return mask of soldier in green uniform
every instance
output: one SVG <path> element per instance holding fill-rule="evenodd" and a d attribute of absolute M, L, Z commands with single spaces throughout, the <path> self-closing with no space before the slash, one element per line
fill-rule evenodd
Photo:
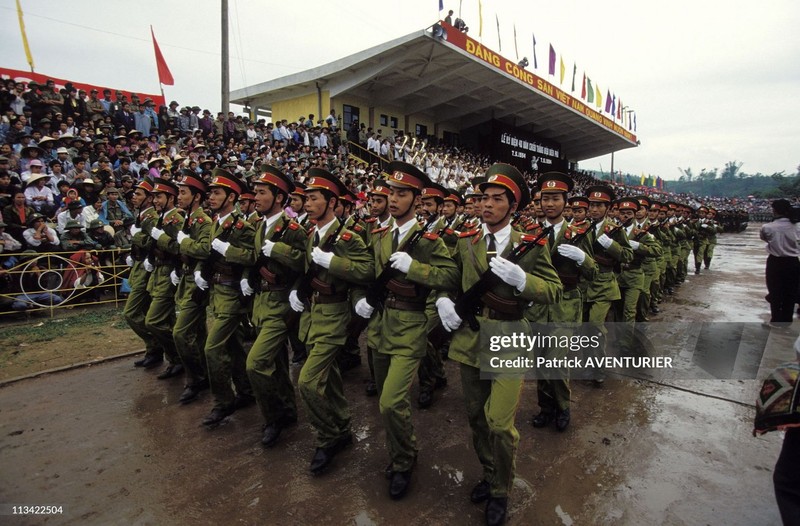
<path fill-rule="evenodd" d="M 316 226 L 306 242 L 306 273 L 313 263 L 310 286 L 313 291 L 310 298 L 300 298 L 296 289 L 292 290 L 289 297 L 292 309 L 299 313 L 305 310 L 304 300 L 310 301 L 310 310 L 302 315 L 300 337 L 305 336 L 308 357 L 299 375 L 298 386 L 308 417 L 316 432 L 317 447 L 310 465 L 312 474 L 320 474 L 326 470 L 336 455 L 352 442 L 349 410 L 336 357 L 346 340 L 346 330 L 351 314 L 351 301 L 355 302 L 364 295 L 363 287 L 374 277 L 374 268 L 371 256 L 361 237 L 350 231 L 343 230 L 334 212 L 337 202 L 346 192 L 344 185 L 338 178 L 326 170 L 311 167 L 306 182 L 306 210 Z M 305 276 L 297 285 L 305 284 Z M 322 250 L 332 245 L 332 250 Z"/>
<path fill-rule="evenodd" d="M 258 221 L 260 217 L 255 208 L 255 197 L 253 192 L 248 189 L 239 196 L 238 206 L 241 213 L 249 223 L 253 224 Z"/>
<path fill-rule="evenodd" d="M 508 496 L 514 477 L 514 467 L 519 434 L 514 424 L 523 382 L 522 378 L 497 377 L 493 379 L 481 379 L 481 333 L 497 336 L 500 320 L 519 320 L 524 323 L 524 312 L 529 302 L 551 304 L 560 300 L 562 287 L 557 274 L 551 263 L 545 238 L 526 252 L 516 264 L 505 258 L 516 244 L 535 241 L 535 236 L 523 234 L 510 227 L 513 212 L 529 203 L 530 195 L 527 185 L 517 169 L 507 164 L 497 163 L 487 169 L 487 181 L 481 184 L 483 225 L 479 228 L 462 233 L 453 256 L 461 272 L 461 290 L 466 291 L 479 281 L 488 268 L 501 282 L 482 298 L 476 318 L 480 324 L 479 332 L 463 325 L 451 298 L 439 297 L 437 307 L 443 326 L 454 333 L 449 356 L 459 363 L 468 419 L 472 432 L 474 448 L 483 467 L 484 479 L 473 488 L 470 498 L 474 503 L 487 501 L 485 516 L 488 525 L 502 524 L 506 517 Z"/>
<path fill-rule="evenodd" d="M 60 236 L 61 246 L 62 250 L 66 252 L 75 252 L 79 250 L 92 250 L 100 247 L 82 229 L 80 224 L 77 220 L 69 219 L 64 228 L 65 232 Z"/>
<path fill-rule="evenodd" d="M 211 230 L 211 251 L 207 259 L 199 262 L 194 274 L 196 285 L 202 290 L 210 289 L 209 303 L 213 316 L 204 351 L 208 370 L 208 377 L 214 401 L 213 407 L 202 423 L 207 426 L 215 426 L 235 411 L 255 402 L 245 369 L 246 353 L 243 346 L 243 324 L 248 312 L 248 306 L 240 297 L 241 267 L 251 261 L 254 244 L 255 229 L 235 208 L 237 197 L 247 189 L 245 183 L 224 169 L 215 168 L 209 185 L 208 206 L 215 215 Z M 231 387 L 232 382 L 236 390 Z"/>
<path fill-rule="evenodd" d="M 603 184 L 587 187 L 586 196 L 589 202 L 588 215 L 596 226 L 587 234 L 592 243 L 592 254 L 598 265 L 598 272 L 587 288 L 584 320 L 592 324 L 592 330 L 602 336 L 603 343 L 596 351 L 602 356 L 605 352 L 605 337 L 606 333 L 605 322 L 612 302 L 622 298 L 614 269 L 615 264 L 629 263 L 634 257 L 623 229 L 613 223 L 606 217 L 614 197 L 613 189 Z M 599 369 L 593 372 L 595 386 L 601 386 L 605 378 L 604 372 Z"/>
<path fill-rule="evenodd" d="M 163 349 L 146 327 L 145 320 L 149 305 L 151 300 L 147 285 L 151 274 L 147 271 L 145 263 L 151 241 L 149 231 L 156 224 L 159 214 L 152 205 L 153 198 L 152 193 L 153 188 L 152 181 L 146 178 L 134 190 L 132 201 L 137 211 L 134 224 L 130 228 L 132 239 L 131 253 L 125 260 L 131 268 L 129 279 L 130 290 L 123 313 L 127 322 L 134 332 L 145 342 L 146 348 L 145 356 L 133 363 L 136 367 L 152 368 L 163 362 Z"/>
<path fill-rule="evenodd" d="M 290 197 L 289 207 L 298 216 L 294 219 L 306 232 L 313 226 L 304 208 L 305 202 L 305 184 L 294 181 L 292 190 Z M 291 361 L 293 365 L 298 365 L 303 363 L 307 357 L 307 353 L 305 343 L 301 341 L 298 335 L 299 331 L 299 323 L 293 323 L 289 328 L 289 344 L 293 353 Z"/>
<path fill-rule="evenodd" d="M 645 280 L 642 265 L 645 258 L 652 255 L 650 247 L 655 243 L 655 239 L 645 231 L 636 228 L 635 215 L 639 210 L 640 206 L 637 198 L 625 197 L 617 201 L 620 221 L 624 225 L 623 229 L 633 252 L 633 258 L 628 262 L 621 265 L 622 269 L 617 279 L 622 297 L 618 306 L 618 312 L 617 321 L 631 324 L 635 322 L 638 303 L 641 295 L 644 291 Z"/>
<path fill-rule="evenodd" d="M 650 243 L 649 254 L 642 259 L 642 269 L 644 276 L 642 291 L 637 306 L 636 321 L 648 321 L 652 299 L 653 283 L 657 281 L 659 272 L 658 262 L 662 255 L 661 245 L 655 233 L 656 222 L 650 219 L 653 203 L 648 196 L 636 196 L 640 208 L 635 214 L 635 223 L 634 227 L 637 236 L 644 232 L 644 236 Z"/>
<path fill-rule="evenodd" d="M 534 304 L 526 315 L 531 322 L 556 324 L 551 333 L 569 336 L 576 333 L 582 320 L 583 304 L 580 282 L 593 280 L 597 270 L 588 236 L 589 222 L 569 226 L 562 214 L 567 207 L 567 196 L 574 186 L 572 179 L 565 174 L 558 172 L 548 172 L 540 175 L 538 181 L 541 186 L 541 205 L 545 218 L 543 228 L 552 227 L 547 246 L 552 262 L 563 288 L 561 299 L 555 304 Z M 560 433 L 566 430 L 570 422 L 570 401 L 569 370 L 565 368 L 548 373 L 551 377 L 537 379 L 538 404 L 541 412 L 532 419 L 533 427 L 542 428 L 553 422 Z M 564 346 L 546 349 L 545 358 L 550 359 L 562 359 L 567 357 L 570 350 Z"/>
<path fill-rule="evenodd" d="M 373 182 L 373 187 L 368 193 L 370 204 L 370 218 L 366 220 L 367 228 L 367 247 L 372 252 L 373 239 L 372 232 L 390 227 L 394 224 L 394 220 L 389 212 L 388 203 L 390 190 L 384 179 L 378 179 Z M 367 354 L 370 376 L 365 389 L 367 396 L 376 396 L 378 391 L 375 379 L 373 357 L 380 339 L 380 318 L 377 316 L 370 318 L 367 328 Z"/>
<path fill-rule="evenodd" d="M 294 389 L 289 372 L 288 343 L 289 329 L 287 322 L 291 313 L 288 297 L 291 287 L 304 268 L 304 255 L 307 236 L 305 231 L 298 223 L 287 216 L 284 209 L 294 188 L 292 181 L 281 171 L 269 165 L 262 165 L 262 175 L 252 179 L 256 211 L 262 216 L 256 224 L 255 242 L 252 260 L 241 282 L 242 293 L 246 296 L 255 295 L 253 303 L 253 322 L 258 334 L 247 356 L 246 370 L 264 421 L 262 444 L 269 448 L 276 444 L 283 429 L 297 421 L 297 407 Z"/>
<path fill-rule="evenodd" d="M 175 345 L 172 333 L 176 319 L 175 312 L 175 286 L 170 277 L 171 272 L 176 268 L 180 252 L 176 239 L 183 223 L 183 212 L 175 206 L 178 190 L 174 183 L 157 178 L 153 185 L 153 203 L 160 217 L 157 223 L 150 230 L 150 237 L 155 241 L 147 260 L 147 265 L 154 265 L 148 285 L 148 291 L 152 299 L 145 320 L 145 326 L 163 349 L 169 363 L 163 372 L 157 376 L 160 380 L 180 375 L 184 369 Z"/>
<path fill-rule="evenodd" d="M 708 212 L 706 216 L 707 222 L 709 225 L 708 229 L 709 231 L 707 239 L 707 245 L 702 255 L 704 267 L 705 269 L 709 269 L 713 257 L 714 249 L 717 243 L 717 234 L 723 232 L 723 228 L 716 220 L 717 211 L 713 208 L 709 207 Z"/>
<path fill-rule="evenodd" d="M 426 303 L 432 291 L 455 291 L 458 285 L 458 271 L 443 241 L 436 233 L 426 231 L 415 219 L 415 209 L 418 202 L 434 196 L 443 200 L 444 189 L 430 181 L 426 174 L 409 163 L 395 161 L 386 166 L 390 175 L 386 183 L 390 186 L 389 209 L 394 219 L 394 226 L 373 231 L 373 236 L 379 235 L 372 245 L 377 276 L 387 268 L 395 269 L 395 274 L 385 285 L 387 292 L 383 310 L 377 313 L 380 319 L 380 337 L 373 358 L 380 410 L 386 431 L 391 464 L 389 494 L 392 499 L 402 499 L 407 492 L 417 454 L 416 439 L 411 418 L 410 388 L 421 361 L 428 356 Z M 367 320 L 374 315 L 377 304 L 369 304 L 369 296 L 356 303 L 356 313 Z M 428 222 L 435 222 L 436 217 L 432 216 Z"/>
<path fill-rule="evenodd" d="M 196 399 L 201 391 L 208 388 L 207 369 L 204 352 L 207 336 L 207 299 L 204 294 L 198 294 L 194 278 L 194 270 L 198 261 L 208 257 L 210 250 L 211 219 L 201 207 L 208 189 L 205 181 L 192 170 L 182 169 L 183 178 L 178 184 L 178 205 L 186 214 L 183 227 L 177 234 L 176 241 L 179 245 L 182 267 L 172 271 L 171 278 L 177 288 L 175 298 L 177 309 L 177 316 L 173 332 L 173 338 L 186 373 L 184 390 L 179 399 L 182 404 L 189 403 Z"/>

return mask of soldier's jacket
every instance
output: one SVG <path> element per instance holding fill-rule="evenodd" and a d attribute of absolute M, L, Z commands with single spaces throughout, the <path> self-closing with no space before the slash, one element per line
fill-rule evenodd
<path fill-rule="evenodd" d="M 576 224 L 564 221 L 552 245 L 548 239 L 547 247 L 554 267 L 563 286 L 563 293 L 560 301 L 552 304 L 534 304 L 526 313 L 526 318 L 532 321 L 541 322 L 566 322 L 579 323 L 582 318 L 583 291 L 597 274 L 597 265 L 592 256 L 592 245 L 589 235 L 590 222 L 586 221 Z M 557 250 L 558 245 L 573 244 L 587 255 L 579 267 L 575 261 L 560 255 Z"/>
<path fill-rule="evenodd" d="M 288 295 L 288 289 L 304 270 L 304 255 L 307 233 L 299 224 L 283 212 L 275 223 L 271 225 L 268 231 L 265 230 L 267 222 L 266 218 L 262 218 L 255 226 L 254 249 L 251 256 L 251 262 L 247 262 L 244 275 L 256 292 L 267 292 L 270 286 L 286 287 L 285 295 Z M 273 248 L 269 259 L 263 256 L 261 249 L 266 240 L 273 240 L 276 236 L 280 236 Z"/>
<path fill-rule="evenodd" d="M 350 230 L 358 235 L 366 244 L 368 241 L 368 230 L 365 224 L 361 220 L 357 219 L 355 215 L 351 215 L 345 222 L 344 230 Z"/>
<path fill-rule="evenodd" d="M 366 243 L 367 247 L 371 247 L 374 242 L 373 236 L 373 232 L 382 228 L 379 218 L 369 218 L 365 220 L 365 224 L 367 229 Z M 388 219 L 387 227 L 390 228 L 394 225 L 394 218 L 390 216 Z"/>
<path fill-rule="evenodd" d="M 174 296 L 175 288 L 170 278 L 170 273 L 180 266 L 179 254 L 180 250 L 176 237 L 183 224 L 183 211 L 177 208 L 173 208 L 165 213 L 161 229 L 166 233 L 158 238 L 153 251 L 154 261 L 151 261 L 155 268 L 151 274 L 147 289 L 152 297 L 159 297 Z"/>
<path fill-rule="evenodd" d="M 629 263 L 633 258 L 633 252 L 627 241 L 627 237 L 623 228 L 615 228 L 615 225 L 606 218 L 599 226 L 600 234 L 597 227 L 587 234 L 592 242 L 592 250 L 593 256 L 598 265 L 598 274 L 588 286 L 586 301 L 590 302 L 605 301 L 614 301 L 621 297 L 618 283 L 614 271 L 615 265 Z M 596 240 L 604 233 L 612 238 L 613 242 L 608 249 L 603 248 Z"/>
<path fill-rule="evenodd" d="M 240 212 L 234 211 L 220 224 L 218 219 L 212 222 L 210 233 L 211 242 L 225 233 L 229 233 L 227 240 L 230 245 L 224 257 L 211 248 L 207 261 L 198 261 L 196 269 L 202 271 L 206 266 L 210 266 L 211 305 L 215 316 L 228 316 L 245 314 L 249 312 L 249 304 L 240 300 L 240 283 L 243 273 L 243 265 L 251 264 L 253 260 L 255 229 L 253 225 L 246 221 Z"/>
<path fill-rule="evenodd" d="M 646 231 L 637 228 L 634 223 L 626 231 L 626 235 L 629 240 L 634 240 L 640 243 L 639 248 L 632 249 L 633 257 L 631 261 L 622 265 L 622 271 L 618 279 L 619 288 L 632 288 L 642 289 L 644 283 L 645 261 L 649 258 L 652 262 L 661 252 L 660 248 L 654 236 Z"/>
<path fill-rule="evenodd" d="M 189 238 L 185 238 L 179 245 L 180 256 L 182 267 L 182 279 L 176 292 L 176 302 L 180 303 L 191 300 L 195 289 L 194 272 L 197 262 L 208 258 L 210 251 L 210 236 L 212 220 L 200 206 L 186 218 L 182 231 L 188 224 Z"/>
<path fill-rule="evenodd" d="M 61 235 L 61 248 L 65 251 L 75 251 L 83 249 L 91 250 L 99 247 L 85 232 L 81 231 L 77 235 L 73 236 L 68 231 Z"/>
<path fill-rule="evenodd" d="M 527 251 L 517 263 L 527 273 L 525 286 L 522 292 L 504 283 L 498 285 L 491 291 L 502 299 L 516 301 L 521 313 L 532 303 L 551 304 L 560 301 L 563 288 L 556 271 L 552 264 L 547 245 L 547 241 L 544 237 L 534 247 Z M 466 291 L 479 280 L 481 276 L 489 267 L 486 257 L 486 243 L 482 228 L 461 233 L 453 258 L 460 272 L 460 291 Z M 500 322 L 479 315 L 480 331 L 472 331 L 465 323 L 454 333 L 448 357 L 456 361 L 476 368 L 480 366 L 480 332 L 487 331 L 490 335 Z M 520 233 L 512 228 L 508 245 L 500 256 L 507 257 L 516 245 L 526 241 L 532 241 L 537 237 Z"/>
<path fill-rule="evenodd" d="M 454 227 L 458 221 L 458 217 L 454 215 L 450 220 L 442 216 L 440 224 L 432 231 L 438 234 L 443 240 L 451 255 L 454 252 L 458 241 L 459 232 L 457 232 Z"/>
<path fill-rule="evenodd" d="M 374 279 L 374 261 L 362 238 L 351 231 L 342 228 L 333 245 L 333 256 L 329 269 L 319 268 L 316 277 L 324 285 L 328 292 L 337 294 L 349 291 L 352 304 L 364 297 L 364 287 Z M 316 229 L 311 229 L 306 240 L 303 274 L 307 271 L 313 262 L 311 255 L 314 247 L 314 234 Z M 324 247 L 329 237 L 337 230 L 340 223 L 335 217 L 324 236 L 320 239 L 319 247 Z M 299 281 L 295 283 L 296 288 Z"/>
<path fill-rule="evenodd" d="M 156 225 L 159 215 L 153 206 L 139 212 L 139 221 L 142 231 L 133 236 L 131 242 L 131 256 L 134 261 L 134 265 L 131 269 L 129 277 L 129 284 L 132 290 L 146 289 L 149 278 L 149 273 L 144 269 L 143 260 L 147 257 L 150 245 L 154 242 L 150 236 L 151 229 Z"/>
<path fill-rule="evenodd" d="M 658 263 L 663 257 L 663 249 L 659 234 L 659 229 L 648 218 L 642 224 L 637 224 L 635 229 L 633 239 L 642 242 L 638 237 L 646 238 L 648 249 L 648 255 L 645 256 L 642 262 L 642 268 L 646 274 L 655 273 L 658 267 Z M 646 235 L 643 234 L 644 231 L 648 231 Z"/>
<path fill-rule="evenodd" d="M 249 223 L 254 225 L 258 222 L 259 222 L 261 218 L 258 212 L 254 211 L 247 215 L 246 221 Z"/>

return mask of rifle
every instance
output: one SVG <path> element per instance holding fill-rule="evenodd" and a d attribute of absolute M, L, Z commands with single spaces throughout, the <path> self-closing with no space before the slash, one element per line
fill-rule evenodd
<path fill-rule="evenodd" d="M 284 217 L 281 228 L 276 228 L 270 239 L 271 242 L 276 243 L 281 239 L 290 222 L 288 218 Z M 259 272 L 262 267 L 266 267 L 270 258 L 266 256 L 259 250 L 259 256 L 253 268 L 254 271 Z M 260 280 L 254 280 L 255 273 L 251 273 L 248 279 L 250 287 L 256 292 L 260 292 L 261 282 Z"/>
<path fill-rule="evenodd" d="M 368 304 L 376 310 L 380 312 L 384 309 L 384 303 L 388 293 L 387 285 L 390 280 L 402 273 L 398 270 L 391 267 L 392 262 L 388 260 L 374 284 L 372 284 L 367 291 L 366 298 Z M 438 219 L 438 214 L 430 217 L 425 225 L 421 228 L 413 233 L 409 239 L 402 246 L 398 248 L 398 251 L 407 253 L 415 247 L 421 237 L 427 232 L 429 227 Z"/>
<path fill-rule="evenodd" d="M 481 297 L 488 291 L 498 285 L 502 280 L 488 268 L 480 277 L 478 281 L 474 284 L 457 299 L 455 303 L 455 311 L 462 320 L 466 321 L 470 329 L 477 332 L 481 327 L 476 317 L 476 312 L 481 304 Z M 532 241 L 526 242 L 520 244 L 512 250 L 507 259 L 512 263 L 516 263 L 532 248 L 542 239 L 547 236 L 553 229 L 552 225 L 543 229 L 541 233 Z"/>
<path fill-rule="evenodd" d="M 181 231 L 188 236 L 190 233 L 190 218 L 191 212 L 190 210 L 184 219 L 184 222 Z M 179 277 L 183 275 L 183 269 L 182 265 L 176 265 L 175 269 L 176 273 Z M 181 255 L 180 258 L 181 262 L 189 265 L 190 257 Z"/>
<path fill-rule="evenodd" d="M 297 296 L 306 306 L 310 310 L 310 298 L 312 291 L 311 283 L 315 278 L 321 267 L 312 261 L 308 269 L 301 279 L 297 288 Z M 323 245 L 319 248 L 323 251 L 328 252 L 332 251 L 340 232 L 344 227 L 344 221 L 339 220 L 339 225 L 333 234 L 328 237 Z"/>
<path fill-rule="evenodd" d="M 146 259 L 153 263 L 154 261 L 155 251 L 157 247 L 157 241 L 152 239 L 148 247 L 148 251 Z M 155 227 L 161 229 L 163 226 L 164 219 L 167 211 L 162 211 Z"/>
<path fill-rule="evenodd" d="M 577 243 L 591 231 L 596 227 L 597 220 L 591 220 L 589 225 L 586 229 L 572 237 L 568 242 L 569 245 L 577 245 Z"/>
<path fill-rule="evenodd" d="M 223 257 L 219 252 L 211 249 L 209 256 L 206 260 L 202 262 L 200 272 L 202 279 L 209 283 L 212 276 L 213 268 L 217 261 Z M 231 235 L 233 230 L 239 219 L 239 217 L 234 211 L 231 218 L 232 220 L 229 227 L 225 228 L 219 236 L 220 241 L 227 242 Z M 204 290 L 197 285 L 192 293 L 192 301 L 198 304 L 202 303 L 208 295 L 208 289 Z"/>

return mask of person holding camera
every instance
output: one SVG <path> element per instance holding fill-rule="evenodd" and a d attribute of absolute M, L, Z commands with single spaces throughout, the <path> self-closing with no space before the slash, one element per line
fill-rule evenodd
<path fill-rule="evenodd" d="M 800 244 L 798 240 L 800 236 L 800 227 L 797 223 L 797 218 L 793 212 L 791 204 L 787 199 L 779 199 L 772 202 L 774 220 L 762 226 L 760 233 L 760 238 L 767 243 L 766 281 L 768 292 L 767 298 L 771 307 L 771 318 L 768 327 L 773 328 L 786 328 L 792 323 L 793 309 L 794 305 L 797 300 L 797 292 L 800 285 Z"/>

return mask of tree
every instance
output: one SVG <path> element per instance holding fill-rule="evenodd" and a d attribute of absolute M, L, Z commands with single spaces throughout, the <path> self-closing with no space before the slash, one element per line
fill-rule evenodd
<path fill-rule="evenodd" d="M 741 167 L 743 163 L 737 163 L 737 161 L 730 161 L 726 163 L 726 164 L 721 174 L 721 178 L 728 180 L 734 179 L 737 173 Z"/>
<path fill-rule="evenodd" d="M 683 168 L 678 167 L 678 169 L 683 175 L 679 180 L 691 182 L 693 180 L 693 176 L 692 169 L 690 168 L 683 169 Z M 798 168 L 799 172 L 800 170 L 800 165 Z"/>

